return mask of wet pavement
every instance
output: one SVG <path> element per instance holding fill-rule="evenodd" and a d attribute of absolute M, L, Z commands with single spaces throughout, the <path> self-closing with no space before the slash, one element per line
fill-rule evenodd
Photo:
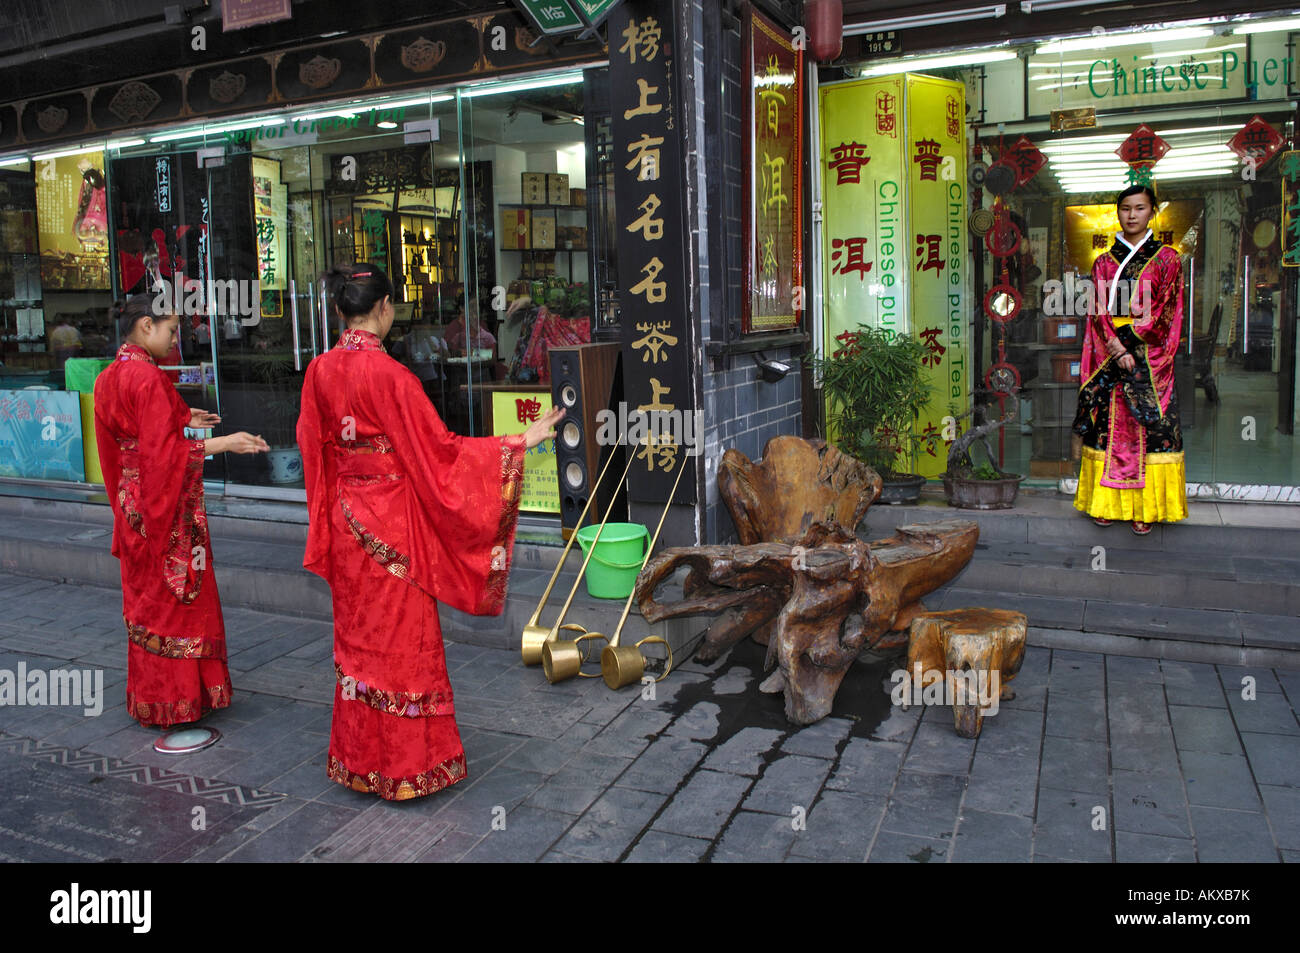
<path fill-rule="evenodd" d="M 325 776 L 333 676 L 329 623 L 237 609 L 225 612 L 235 704 L 204 719 L 224 735 L 218 745 L 189 756 L 165 756 L 151 750 L 155 734 L 125 716 L 125 642 L 118 591 L 0 573 L 0 860 L 66 861 L 882 861 L 927 863 L 983 861 L 1300 861 L 1300 672 L 1029 648 L 1015 691 L 973 741 L 955 735 L 950 708 L 896 707 L 889 696 L 897 659 L 859 660 L 843 683 L 831 716 L 802 730 L 785 722 L 782 696 L 759 693 L 765 650 L 747 640 L 712 666 L 687 661 L 656 686 L 611 692 L 598 677 L 550 685 L 512 651 L 448 643 L 447 655 L 469 767 L 468 780 L 427 798 L 395 804 L 345 789 Z M 102 672 L 103 712 L 95 716 L 81 706 L 17 705 L 3 690 L 23 665 L 27 671 Z"/>

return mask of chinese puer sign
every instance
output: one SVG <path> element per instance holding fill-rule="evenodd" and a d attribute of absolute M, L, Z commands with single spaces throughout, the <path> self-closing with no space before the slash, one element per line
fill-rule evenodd
<path fill-rule="evenodd" d="M 902 76 L 823 86 L 821 90 L 821 172 L 823 179 L 825 248 L 823 285 L 827 354 L 834 350 L 835 336 L 856 329 L 858 322 L 899 332 L 906 329 L 908 283 L 906 277 L 908 247 L 905 232 L 904 179 L 902 169 L 903 118 Z"/>
<path fill-rule="evenodd" d="M 687 465 L 687 443 L 695 438 L 692 383 L 693 334 L 689 320 L 682 205 L 685 186 L 680 153 L 681 116 L 675 85 L 680 68 L 673 47 L 675 5 L 665 0 L 643 0 L 621 4 L 609 17 L 611 104 L 623 344 L 622 355 L 627 414 L 646 413 L 647 435 L 635 440 L 636 429 L 629 428 L 629 443 L 636 445 L 630 479 L 631 496 L 641 502 L 666 502 L 682 465 Z M 676 503 L 694 503 L 694 481 L 684 480 Z"/>
<path fill-rule="evenodd" d="M 826 85 L 820 89 L 821 163 L 824 203 L 823 254 L 824 354 L 834 353 L 837 336 L 862 324 L 915 337 L 927 347 L 925 374 L 934 396 L 918 427 L 920 434 L 940 432 L 944 415 L 961 413 L 969 404 L 970 384 L 966 338 L 968 329 L 965 127 L 963 84 L 911 74 Z M 938 446 L 933 455 L 922 453 L 916 472 L 930 477 L 942 472 L 946 463 Z"/>
<path fill-rule="evenodd" d="M 924 361 L 933 397 L 918 423 L 918 433 L 926 436 L 941 432 L 943 417 L 962 413 L 969 405 L 969 373 L 966 342 L 969 310 L 966 299 L 967 261 L 967 216 L 964 84 L 909 73 L 906 78 L 908 198 L 909 278 L 912 288 L 909 333 L 926 345 L 929 353 Z M 916 473 L 935 477 L 947 468 L 942 446 L 931 440 L 920 456 Z"/>
<path fill-rule="evenodd" d="M 779 330 L 798 326 L 804 306 L 802 293 L 794 291 L 802 286 L 802 210 L 803 115 L 802 52 L 793 48 L 791 37 L 749 6 L 746 22 L 748 76 L 746 106 L 746 183 L 744 204 L 747 236 L 745 274 L 746 292 L 742 327 L 744 332 Z"/>

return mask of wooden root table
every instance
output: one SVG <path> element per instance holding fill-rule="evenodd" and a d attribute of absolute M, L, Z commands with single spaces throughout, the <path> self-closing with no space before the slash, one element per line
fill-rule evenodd
<path fill-rule="evenodd" d="M 748 545 L 672 548 L 651 559 L 639 575 L 634 595 L 647 622 L 702 613 L 724 613 L 729 645 L 778 612 L 765 666 L 778 668 L 763 684 L 762 691 L 784 691 L 786 718 L 797 724 L 812 724 L 828 714 L 847 668 L 864 649 L 902 646 L 907 634 L 889 632 L 904 629 L 923 608 L 918 600 L 955 577 L 971 558 L 979 533 L 976 522 L 956 519 L 901 527 L 894 536 L 868 544 L 836 524 L 815 523 L 795 542 L 771 542 Z M 655 590 L 683 566 L 689 570 L 683 582 L 683 600 L 662 605 L 655 598 Z"/>
<path fill-rule="evenodd" d="M 914 617 L 910 628 L 907 672 L 902 684 L 904 699 L 925 695 L 927 690 L 940 695 L 953 709 L 955 730 L 961 737 L 974 738 L 979 736 L 985 714 L 996 714 L 999 701 L 1013 699 L 1015 695 L 1009 684 L 1020 671 L 1025 653 L 1027 622 L 1025 615 L 1012 611 L 981 608 L 968 608 L 941 612 L 927 612 Z"/>

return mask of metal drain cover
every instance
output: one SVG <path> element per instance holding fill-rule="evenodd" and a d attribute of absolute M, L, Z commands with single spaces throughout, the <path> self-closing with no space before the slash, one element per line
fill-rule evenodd
<path fill-rule="evenodd" d="M 165 754 L 184 754 L 199 751 L 216 743 L 222 736 L 216 728 L 200 727 L 190 727 L 167 732 L 158 738 L 153 745 L 155 751 Z"/>

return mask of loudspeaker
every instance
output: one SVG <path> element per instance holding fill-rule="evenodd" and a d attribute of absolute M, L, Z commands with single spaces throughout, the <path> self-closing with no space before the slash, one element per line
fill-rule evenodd
<path fill-rule="evenodd" d="M 555 444 L 561 512 L 562 534 L 565 541 L 578 527 L 578 520 L 591 495 L 592 487 L 611 453 L 620 458 L 612 461 L 585 524 L 598 524 L 611 504 L 616 501 L 622 506 L 610 514 L 610 522 L 626 521 L 626 495 L 619 481 L 625 461 L 622 447 L 599 446 L 596 439 L 599 426 L 596 416 L 603 410 L 610 410 L 617 395 L 621 393 L 620 345 L 617 341 L 550 348 L 549 357 L 553 405 L 566 411 L 566 416 L 557 429 Z"/>

